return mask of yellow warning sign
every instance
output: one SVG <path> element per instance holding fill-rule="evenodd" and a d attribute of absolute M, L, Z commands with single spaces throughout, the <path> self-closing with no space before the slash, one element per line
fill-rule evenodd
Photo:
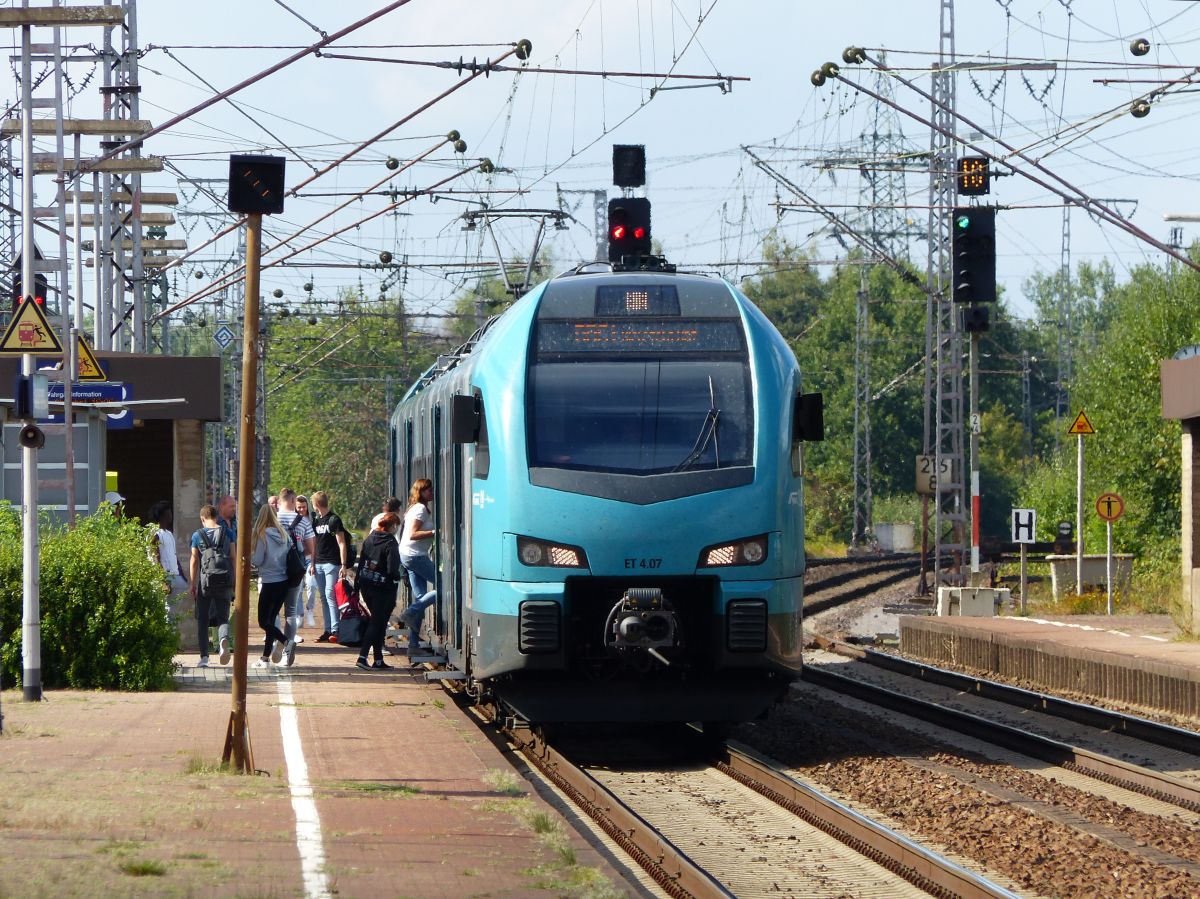
<path fill-rule="evenodd" d="M 54 331 L 48 323 L 39 305 L 27 296 L 17 311 L 0 341 L 0 353 L 11 354 L 39 353 L 44 354 L 62 354 L 62 346 Z"/>
<path fill-rule="evenodd" d="M 82 335 L 77 335 L 77 369 L 76 380 L 80 382 L 104 382 L 108 379 L 99 362 L 87 342 Z"/>
<path fill-rule="evenodd" d="M 1096 432 L 1086 415 L 1085 411 L 1081 409 L 1074 421 L 1068 430 L 1068 435 L 1091 435 Z"/>

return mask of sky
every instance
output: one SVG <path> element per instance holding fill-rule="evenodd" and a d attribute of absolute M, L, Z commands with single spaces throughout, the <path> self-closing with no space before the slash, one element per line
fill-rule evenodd
<path fill-rule="evenodd" d="M 146 142 L 146 153 L 166 157 L 169 171 L 144 178 L 144 190 L 177 190 L 182 201 L 168 235 L 197 246 L 230 220 L 219 202 L 231 152 L 285 154 L 290 187 L 466 79 L 453 69 L 378 61 L 384 59 L 438 62 L 495 58 L 523 38 L 533 43 L 525 70 L 477 78 L 309 185 L 266 225 L 269 246 L 350 199 L 350 206 L 314 227 L 293 248 L 356 222 L 392 202 L 384 196 L 351 197 L 388 175 L 387 157 L 404 162 L 428 150 L 455 128 L 468 145 L 463 155 L 443 146 L 384 186 L 419 190 L 458 173 L 437 200 L 422 196 L 263 273 L 263 291 L 274 304 L 331 303 L 343 287 L 360 285 L 371 299 L 400 290 L 410 313 L 450 314 L 455 297 L 498 260 L 528 258 L 544 222 L 542 247 L 562 270 L 595 257 L 593 191 L 620 194 L 611 184 L 611 144 L 645 144 L 654 236 L 672 263 L 741 280 L 758 270 L 764 239 L 783 238 L 832 263 L 846 252 L 834 229 L 808 209 L 780 209 L 796 196 L 753 164 L 747 149 L 857 229 L 869 230 L 867 185 L 856 163 L 829 166 L 819 160 L 868 157 L 873 128 L 904 152 L 928 150 L 928 127 L 879 105 L 844 82 L 812 86 L 809 73 L 850 45 L 886 50 L 888 63 L 926 90 L 939 47 L 939 0 L 850 0 L 835 5 L 778 0 L 523 0 L 500 4 L 461 0 L 411 0 L 322 54 L 304 58 L 218 104 Z M 1188 72 L 1200 43 L 1198 3 L 1161 0 L 958 0 L 954 32 L 958 60 L 1055 61 L 1055 70 L 962 71 L 957 77 L 958 110 L 991 133 L 1036 155 L 1046 166 L 1164 241 L 1171 234 L 1166 212 L 1199 212 L 1193 95 L 1177 85 L 1138 120 L 1126 112 L 1132 99 Z M 382 1 L 231 0 L 156 0 L 138 5 L 142 116 L 156 125 L 380 8 Z M 1058 272 L 1062 263 L 1063 210 L 1060 198 L 1017 176 L 998 179 L 988 202 L 999 203 L 997 272 L 1010 307 L 1019 316 L 1034 314 L 1022 287 L 1032 274 Z M 1070 215 L 1070 262 L 1108 260 L 1122 277 L 1135 265 L 1166 260 L 1160 252 L 1076 209 Z M 237 258 L 232 236 L 197 254 L 170 273 L 171 301 L 186 299 Z M 919 161 L 896 182 L 907 199 L 901 214 L 923 233 L 928 215 L 928 178 Z M 71 65 L 73 116 L 96 115 L 100 74 L 83 61 Z M 897 104 L 927 118 L 929 102 L 896 81 L 889 83 Z M 875 89 L 882 83 L 868 67 L 842 66 L 847 80 Z M 370 267 L 384 250 L 411 267 L 391 273 Z M 469 229 L 464 213 L 481 213 L 486 202 L 494 227 Z M 98 28 L 67 34 L 69 44 L 101 40 Z M 36 186 L 38 204 L 50 201 L 53 183 L 42 177 Z M 915 238 L 909 250 L 923 272 L 926 242 Z M 1151 43 L 1148 55 L 1134 57 L 1128 44 L 1141 36 Z M 466 171 L 483 156 L 496 163 L 494 174 Z M 607 76 L 551 74 L 553 68 L 614 73 Z M 1196 238 L 1197 224 L 1183 224 L 1184 245 Z M 704 76 L 686 81 L 652 77 L 666 73 Z M 557 227 L 540 210 L 567 212 Z"/>

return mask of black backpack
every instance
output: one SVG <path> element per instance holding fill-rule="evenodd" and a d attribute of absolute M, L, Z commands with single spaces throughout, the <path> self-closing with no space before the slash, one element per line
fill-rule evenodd
<path fill-rule="evenodd" d="M 304 577 L 306 570 L 303 558 L 297 546 L 294 531 L 295 520 L 287 528 L 289 539 L 289 544 L 286 562 L 286 573 L 288 588 L 294 588 L 299 586 Z"/>
<path fill-rule="evenodd" d="M 220 529 L 215 544 L 207 533 L 207 529 L 202 527 L 199 531 L 202 544 L 199 569 L 199 589 L 205 596 L 219 598 L 231 593 L 234 585 L 233 568 L 229 556 L 224 529 Z"/>

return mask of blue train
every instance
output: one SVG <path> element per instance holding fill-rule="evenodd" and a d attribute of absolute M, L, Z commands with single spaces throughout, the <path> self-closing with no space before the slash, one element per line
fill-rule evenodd
<path fill-rule="evenodd" d="M 801 664 L 801 605 L 804 568 L 802 442 L 823 437 L 821 395 L 801 393 L 801 374 L 791 348 L 764 315 L 729 283 L 714 277 L 659 272 L 589 272 L 582 268 L 541 284 L 488 324 L 454 354 L 441 357 L 406 394 L 390 419 L 392 487 L 403 498 L 415 477 L 433 479 L 438 602 L 431 613 L 450 667 L 473 689 L 530 722 L 696 721 L 719 724 L 756 718 L 781 696 Z"/>

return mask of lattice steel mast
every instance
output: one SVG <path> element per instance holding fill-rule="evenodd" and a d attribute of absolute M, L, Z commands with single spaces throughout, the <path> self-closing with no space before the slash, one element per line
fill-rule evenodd
<path fill-rule="evenodd" d="M 955 162 L 955 81 L 955 37 L 953 0 L 940 0 L 940 29 L 939 58 L 932 75 L 932 121 L 936 127 L 931 129 L 927 277 L 929 299 L 927 308 L 924 455 L 933 456 L 939 487 L 933 498 L 933 515 L 925 514 L 926 527 L 932 516 L 933 584 L 961 584 L 966 534 L 962 346 L 962 334 L 953 300 L 951 259 L 951 211 L 956 203 Z"/>

